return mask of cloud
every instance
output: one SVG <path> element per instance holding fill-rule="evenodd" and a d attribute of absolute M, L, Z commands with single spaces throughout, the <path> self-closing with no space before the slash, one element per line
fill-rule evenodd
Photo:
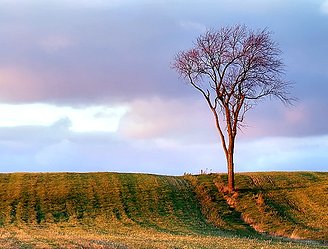
<path fill-rule="evenodd" d="M 179 123 L 180 117 L 175 115 L 175 112 L 172 110 L 177 110 L 179 103 L 169 101 L 165 103 L 163 100 L 156 98 L 157 99 L 145 100 L 141 100 L 130 103 L 129 111 L 125 117 L 124 116 L 120 125 L 120 132 L 127 137 L 134 138 L 138 138 L 142 139 L 153 138 L 164 135 L 168 132 L 172 131 Z"/>
<path fill-rule="evenodd" d="M 167 1 L 116 1 L 88 0 L 10 1 L 0 0 L 1 10 L 0 21 L 1 50 L 0 65 L 0 113 L 0 160 L 7 170 L 57 171 L 62 170 L 90 171 L 94 170 L 137 171 L 158 173 L 181 174 L 185 171 L 197 172 L 201 169 L 211 168 L 215 171 L 225 171 L 224 157 L 211 114 L 202 98 L 189 86 L 180 81 L 174 71 L 170 69 L 170 64 L 176 52 L 190 47 L 194 38 L 206 27 L 210 28 L 242 22 L 253 28 L 271 27 L 275 34 L 275 40 L 281 44 L 287 66 L 287 78 L 295 83 L 295 96 L 302 100 L 293 109 L 287 109 L 276 102 L 263 102 L 248 114 L 246 119 L 248 127 L 237 136 L 238 170 L 283 169 L 284 162 L 292 170 L 299 165 L 306 170 L 327 162 L 325 143 L 327 131 L 327 63 L 325 51 L 327 40 L 326 24 L 318 12 L 318 4 L 312 4 L 305 0 L 299 3 L 277 0 L 270 1 L 252 0 L 171 2 Z M 326 2 L 322 2 L 322 11 L 326 13 Z M 44 107 L 34 103 L 43 103 Z"/>
<path fill-rule="evenodd" d="M 82 8 L 95 8 L 114 7 L 121 6 L 127 4 L 135 2 L 134 0 L 109 0 L 111 1 L 103 0 L 48 0 L 47 3 L 49 5 L 56 5 L 69 7 Z M 0 4 L 5 4 L 9 5 L 12 4 L 18 4 L 25 6 L 36 6 L 41 5 L 42 7 L 42 1 L 34 0 L 15 0 L 15 3 L 10 0 L 0 0 Z"/>
<path fill-rule="evenodd" d="M 281 0 L 272 0 L 268 1 L 254 0 L 232 0 L 228 1 L 220 1 L 219 5 L 226 11 L 231 11 L 240 13 L 240 12 L 256 14 L 267 13 L 271 11 L 276 10 L 280 8 L 286 4 L 286 2 Z"/>
<path fill-rule="evenodd" d="M 118 130 L 119 135 L 128 139 L 146 140 L 167 139 L 174 139 L 180 144 L 194 143 L 195 144 L 220 143 L 220 139 L 216 130 L 213 117 L 205 101 L 201 95 L 196 98 L 173 99 L 157 98 L 143 99 L 127 103 L 128 111 L 122 118 Z M 287 107 L 282 104 L 278 101 L 268 100 L 261 103 L 253 109 L 248 112 L 243 123 L 243 127 L 239 132 L 237 137 L 238 141 L 258 139 L 262 137 L 303 137 L 323 135 L 328 134 L 327 120 L 327 116 L 321 114 L 325 112 L 324 103 L 322 103 L 305 100 L 295 103 L 295 106 Z"/>
<path fill-rule="evenodd" d="M 246 171 L 265 171 L 269 170 L 271 171 L 278 170 L 283 171 L 290 170 L 288 171 L 298 170 L 325 171 L 327 168 L 328 156 L 326 152 L 328 149 L 328 135 L 323 136 L 310 136 L 298 138 L 296 137 L 271 137 L 263 138 L 251 141 L 240 142 L 236 148 L 236 164 L 237 170 Z"/>
<path fill-rule="evenodd" d="M 124 1 L 125 7 L 105 8 L 89 8 L 73 11 L 66 6 L 78 5 L 80 1 L 46 1 L 47 9 L 42 8 L 32 0 L 17 14 L 18 5 L 13 4 L 4 17 L 0 32 L 2 39 L 0 70 L 11 69 L 11 80 L 4 84 L 0 73 L 0 100 L 11 102 L 47 102 L 65 104 L 84 104 L 129 101 L 157 96 L 171 98 L 182 98 L 192 93 L 179 80 L 175 72 L 169 68 L 175 52 L 189 47 L 193 40 L 206 26 L 210 28 L 239 21 L 232 17 L 239 16 L 247 22 L 251 19 L 244 11 L 244 5 L 250 5 L 249 9 L 258 7 L 269 9 L 273 6 L 282 9 L 286 6 L 280 1 L 265 2 L 256 0 L 244 1 L 221 1 L 209 4 L 201 2 L 169 4 L 165 1 L 156 2 L 146 1 L 136 2 Z M 297 47 L 297 60 L 301 62 L 318 61 L 315 67 L 304 62 L 301 68 L 317 68 L 318 64 L 324 64 L 322 60 L 306 60 L 302 55 L 308 51 L 313 51 L 313 47 L 307 49 L 298 45 L 302 39 L 293 40 L 296 34 L 290 35 L 291 26 L 288 18 L 282 15 L 283 24 L 277 21 L 272 24 L 277 27 L 275 31 L 288 30 L 284 37 L 279 37 L 279 42 L 293 41 L 292 47 Z M 111 1 L 95 1 L 95 5 L 99 4 L 110 5 Z M 224 9 L 218 18 L 216 7 Z M 81 4 L 92 5 L 94 1 L 82 1 Z M 236 7 L 244 13 L 233 14 Z M 303 30 L 293 29 L 297 33 L 304 34 Z M 254 20 L 261 17 L 252 14 Z M 272 10 L 268 18 L 272 18 Z M 19 75 L 21 79 L 15 79 Z"/>
<path fill-rule="evenodd" d="M 206 26 L 203 24 L 197 22 L 189 21 L 180 21 L 180 23 L 179 24 L 181 28 L 188 30 L 197 31 L 197 32 L 202 33 L 206 31 Z"/>
<path fill-rule="evenodd" d="M 324 100 L 319 100 L 303 99 L 295 103 L 295 106 L 287 107 L 276 101 L 270 101 L 262 102 L 247 114 L 245 122 L 246 126 L 243 133 L 240 133 L 241 137 L 248 139 L 272 136 L 303 137 L 323 135 L 328 134 L 327 119 L 327 115 L 322 114 L 327 112 L 324 106 L 326 105 Z"/>
<path fill-rule="evenodd" d="M 50 34 L 52 35 L 48 35 L 40 40 L 39 44 L 42 49 L 48 53 L 53 53 L 66 49 L 70 47 L 74 44 L 73 40 L 66 35 L 58 34 Z"/>
<path fill-rule="evenodd" d="M 56 143 L 48 145 L 40 149 L 35 155 L 35 159 L 36 163 L 40 168 L 44 167 L 48 168 L 53 168 L 53 170 L 58 171 L 62 170 L 68 167 L 74 167 L 77 157 L 79 153 L 76 145 L 68 140 L 64 139 Z"/>
<path fill-rule="evenodd" d="M 69 130 L 69 124 L 65 119 L 51 126 L 25 126 L 0 128 L 0 162 L 7 167 L 2 168 L 2 171 L 40 171 L 44 172 L 53 171 L 107 171 L 130 172 L 151 172 L 161 174 L 175 174 L 180 175 L 184 172 L 193 172 L 198 173 L 200 169 L 218 164 L 216 168 L 224 171 L 224 163 L 220 168 L 220 152 L 218 155 L 218 145 L 209 144 L 186 144 L 182 145 L 177 143 L 175 139 L 169 139 L 165 138 L 161 139 L 136 140 L 123 138 L 114 133 L 102 132 L 77 133 Z"/>
<path fill-rule="evenodd" d="M 11 81 L 4 85 L 0 83 L 0 101 L 17 102 L 38 102 L 75 103 L 82 104 L 94 102 L 100 103 L 134 99 L 158 95 L 170 97 L 181 95 L 183 87 L 179 84 L 175 73 L 170 68 L 170 62 L 179 45 L 175 41 L 177 37 L 181 37 L 181 30 L 176 24 L 176 10 L 164 1 L 155 2 L 151 1 L 58 1 L 47 1 L 44 5 L 38 1 L 26 1 L 23 7 L 19 4 L 8 3 L 9 7 L 4 7 L 5 16 L 1 16 L 0 36 L 3 37 L 1 44 L 0 70 L 11 69 Z M 112 8 L 97 8 L 87 7 L 72 12 L 71 6 L 85 5 L 118 5 Z M 21 75 L 19 83 L 13 82 L 16 75 Z"/>
<path fill-rule="evenodd" d="M 5 167 L 1 171 L 78 171 L 82 172 L 89 171 L 147 172 L 149 173 L 181 175 L 185 172 L 199 173 L 201 169 L 210 169 L 214 172 L 226 172 L 226 164 L 224 155 L 219 143 L 179 143 L 179 138 L 161 138 L 141 140 L 137 139 L 124 139 L 109 133 L 92 134 L 74 133 L 63 124 L 50 127 L 26 127 L 0 128 L 0 161 Z M 311 170 L 326 171 L 328 143 L 328 135 L 298 138 L 270 137 L 238 142 L 236 146 L 235 163 L 237 171 Z"/>
<path fill-rule="evenodd" d="M 129 110 L 124 117 L 122 117 L 118 131 L 121 136 L 131 139 L 144 140 L 154 140 L 164 138 L 174 138 L 183 143 L 194 141 L 194 143 L 201 143 L 216 140 L 216 135 L 212 116 L 205 103 L 200 97 L 197 101 L 191 98 L 176 100 L 156 97 L 158 98 L 145 99 L 134 101 L 129 104 Z"/>
<path fill-rule="evenodd" d="M 0 104 L 0 127 L 36 126 L 42 126 L 63 125 L 61 124 L 69 125 L 69 129 L 74 132 L 116 132 L 118 128 L 120 120 L 127 110 L 127 108 L 123 106 L 112 107 L 98 106 L 90 106 L 83 108 L 76 108 L 65 106 L 57 106 L 46 104 L 24 104 L 18 105 Z"/>
<path fill-rule="evenodd" d="M 11 66 L 7 66 L 5 67 L 0 67 L 0 85 L 1 97 L 2 101 L 15 100 L 31 100 L 37 98 L 37 96 L 41 95 L 42 88 L 40 78 L 35 74 L 28 69 Z"/>
<path fill-rule="evenodd" d="M 84 108 L 80 109 L 66 108 L 63 110 L 70 119 L 72 123 L 71 130 L 75 132 L 89 132 L 93 131 L 98 132 L 116 132 L 118 129 L 120 121 L 127 111 L 127 107 L 121 106 L 110 108 L 102 106 L 91 106 Z"/>
<path fill-rule="evenodd" d="M 109 0 L 111 1 L 105 0 L 57 0 L 55 1 L 57 4 L 59 3 L 63 5 L 72 7 L 95 8 L 104 8 L 109 7 L 113 8 L 114 7 L 125 6 L 129 4 L 133 4 L 138 2 L 135 0 Z"/>
<path fill-rule="evenodd" d="M 322 2 L 320 8 L 321 12 L 325 14 L 328 14 L 328 1 L 326 0 Z"/>

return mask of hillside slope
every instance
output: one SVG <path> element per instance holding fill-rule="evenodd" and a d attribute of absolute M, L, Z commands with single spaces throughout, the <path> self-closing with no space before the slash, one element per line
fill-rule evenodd
<path fill-rule="evenodd" d="M 237 223 L 232 221 L 242 220 L 257 231 L 262 233 L 266 233 L 277 236 L 282 236 L 297 239 L 328 240 L 328 173 L 316 172 L 268 172 L 264 173 L 245 173 L 236 175 L 237 192 L 232 195 L 225 193 L 225 187 L 227 180 L 226 175 L 214 175 L 186 176 L 195 188 L 202 206 L 203 214 L 213 223 L 219 227 L 223 227 L 234 231 Z M 230 208 L 226 209 L 223 203 L 228 203 Z"/>
<path fill-rule="evenodd" d="M 118 239 L 125 234 L 133 234 L 135 238 L 139 232 L 144 240 L 145 234 L 154 240 L 149 248 L 171 248 L 164 246 L 153 246 L 157 243 L 162 244 L 159 240 L 160 235 L 167 234 L 164 241 L 173 241 L 181 236 L 189 236 L 199 246 L 197 236 L 205 236 L 198 240 L 203 244 L 208 239 L 216 245 L 224 245 L 222 238 L 233 240 L 227 247 L 238 248 L 238 243 L 245 244 L 250 243 L 250 248 L 257 248 L 252 241 L 235 240 L 235 236 L 244 236 L 262 239 L 258 232 L 287 237 L 324 241 L 328 240 L 327 200 L 328 184 L 328 173 L 297 172 L 293 173 L 251 173 L 237 174 L 236 183 L 239 189 L 233 196 L 225 193 L 224 185 L 226 181 L 226 175 L 214 174 L 194 176 L 189 175 L 180 177 L 138 174 L 100 173 L 26 173 L 0 174 L 0 234 L 7 233 L 8 241 L 17 241 L 17 235 L 28 230 L 38 235 L 40 229 L 47 234 L 50 228 L 58 233 L 48 235 L 55 237 L 62 236 L 62 228 L 71 229 L 69 234 L 75 233 L 76 228 L 80 228 L 78 238 L 89 236 L 84 232 L 92 230 L 99 236 L 116 234 Z M 96 248 L 126 248 L 125 247 L 98 247 Z M 259 248 L 266 248 L 265 245 L 261 242 Z M 283 247 L 274 247 L 270 244 L 270 248 L 285 248 Z M 137 243 L 133 238 L 130 243 Z M 25 235 L 26 238 L 35 235 Z M 49 248 L 43 245 L 39 248 Z M 210 246 L 205 248 L 215 248 Z"/>
<path fill-rule="evenodd" d="M 14 174 L 0 174 L 0 181 L 0 225 L 17 224 L 38 224 L 61 223 L 84 224 L 119 224 L 123 225 L 136 224 L 147 227 L 153 227 L 159 230 L 174 232 L 201 232 L 209 228 L 201 212 L 199 204 L 196 199 L 189 183 L 184 179 L 177 177 L 148 175 L 142 174 L 91 173 L 84 174 L 76 173 L 44 173 L 33 174 L 18 173 Z"/>

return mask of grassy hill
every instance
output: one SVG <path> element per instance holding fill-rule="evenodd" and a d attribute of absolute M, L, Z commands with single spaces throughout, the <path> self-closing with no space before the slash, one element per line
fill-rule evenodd
<path fill-rule="evenodd" d="M 237 174 L 236 179 L 238 190 L 233 196 L 225 192 L 226 175 L 206 174 L 196 176 L 188 175 L 180 177 L 139 174 L 100 173 L 28 173 L 0 174 L 0 248 L 7 248 L 176 248 L 326 248 L 325 244 L 328 240 L 328 173 L 301 172 L 287 173 L 273 173 L 251 173 Z M 289 239 L 275 239 L 271 235 L 307 240 L 312 242 L 295 242 Z"/>

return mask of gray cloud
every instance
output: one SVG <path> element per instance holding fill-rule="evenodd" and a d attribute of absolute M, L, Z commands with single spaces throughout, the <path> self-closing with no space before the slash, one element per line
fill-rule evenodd
<path fill-rule="evenodd" d="M 179 138 L 133 139 L 126 139 L 110 133 L 75 133 L 65 129 L 67 125 L 63 124 L 50 127 L 34 127 L 0 128 L 0 162 L 2 166 L 1 172 L 26 171 L 50 171 L 54 172 L 63 171 L 77 171 L 81 172 L 94 171 L 143 172 L 180 175 L 186 172 L 199 173 L 201 169 L 211 169 L 216 172 L 226 172 L 224 156 L 219 143 L 181 143 Z M 236 149 L 236 171 L 275 170 L 326 170 L 327 156 L 325 152 L 328 148 L 327 136 L 320 137 L 290 138 L 279 137 L 240 141 Z"/>
<path fill-rule="evenodd" d="M 251 0 L 243 2 L 239 1 L 219 2 L 201 2 L 193 1 L 187 5 L 182 1 L 171 3 L 167 1 L 157 2 L 146 1 L 139 4 L 127 1 L 122 3 L 115 2 L 111 4 L 101 1 L 84 1 L 79 3 L 75 1 L 50 1 L 45 4 L 35 1 L 22 2 L 18 4 L 2 3 L 4 12 L 0 20 L 2 24 L 0 30 L 2 39 L 0 66 L 7 68 L 13 68 L 24 76 L 18 83 L 10 80 L 0 88 L 0 96 L 4 101 L 19 102 L 31 102 L 36 101 L 66 103 L 114 102 L 151 96 L 164 96 L 174 98 L 190 94 L 182 85 L 175 74 L 169 67 L 175 52 L 190 47 L 194 38 L 201 33 L 200 29 L 236 23 L 245 23 L 254 28 L 267 26 L 275 32 L 274 36 L 282 46 L 285 54 L 287 65 L 298 84 L 306 85 L 300 74 L 305 69 L 314 68 L 318 71 L 326 67 L 327 59 L 323 56 L 322 49 L 327 42 L 328 36 L 325 27 L 328 21 L 326 16 L 317 15 L 320 7 L 306 2 L 288 3 L 281 1 L 266 2 Z M 320 77 L 315 84 L 323 84 Z M 24 88 L 23 94 L 14 94 Z M 302 10 L 302 17 L 298 14 Z"/>
<path fill-rule="evenodd" d="M 0 128 L 0 162 L 9 170 L 27 170 L 44 171 L 76 170 L 87 171 L 99 170 L 155 172 L 180 174 L 185 171 L 195 172 L 206 167 L 225 170 L 224 161 L 211 115 L 199 94 L 179 79 L 175 72 L 171 70 L 170 64 L 176 52 L 190 48 L 194 39 L 207 27 L 214 28 L 237 23 L 243 23 L 254 29 L 267 27 L 274 32 L 273 37 L 281 46 L 286 67 L 286 78 L 295 83 L 293 92 L 300 101 L 290 110 L 275 102 L 264 102 L 249 113 L 246 120 L 248 127 L 240 137 L 241 146 L 239 164 L 248 161 L 258 166 L 270 163 L 269 144 L 262 151 L 256 142 L 263 137 L 293 137 L 290 143 L 299 143 L 298 137 L 304 137 L 300 150 L 304 157 L 296 156 L 297 147 L 291 149 L 290 165 L 307 161 L 312 153 L 319 159 L 313 163 L 322 164 L 327 158 L 314 152 L 317 145 L 322 153 L 327 145 L 318 142 L 310 144 L 311 148 L 306 152 L 306 136 L 312 141 L 325 140 L 328 133 L 327 122 L 328 60 L 326 54 L 328 16 L 324 12 L 325 3 L 304 1 L 257 0 L 211 1 L 91 1 L 84 0 L 32 1 L 0 1 L 0 102 L 25 103 L 41 102 L 68 105 L 88 106 L 97 104 L 124 105 L 131 107 L 129 112 L 122 119 L 118 133 L 76 133 L 69 131 L 69 120 L 62 120 L 52 127 L 30 127 Z M 251 160 L 258 156 L 250 150 L 256 150 L 262 162 Z M 286 140 L 278 138 L 277 144 Z M 276 162 L 279 167 L 285 162 Z"/>

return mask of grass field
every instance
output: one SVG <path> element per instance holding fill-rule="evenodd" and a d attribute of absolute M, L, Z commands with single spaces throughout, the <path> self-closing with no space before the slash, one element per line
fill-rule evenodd
<path fill-rule="evenodd" d="M 188 175 L 180 177 L 138 174 L 98 173 L 28 173 L 0 174 L 0 248 L 7 248 L 176 248 L 328 248 L 328 222 L 326 213 L 328 209 L 328 173 L 296 172 L 292 173 L 251 173 L 237 174 L 236 181 L 239 190 L 233 196 L 225 193 L 224 185 L 226 181 L 226 175 L 206 174 L 196 176 Z M 271 235 L 287 237 L 285 239 L 273 237 Z"/>

